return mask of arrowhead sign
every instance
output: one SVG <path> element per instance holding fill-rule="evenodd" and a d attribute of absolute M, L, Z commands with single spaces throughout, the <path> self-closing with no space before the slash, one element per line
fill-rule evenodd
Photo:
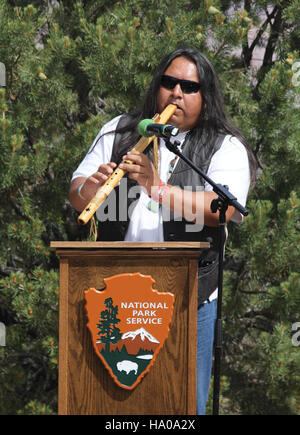
<path fill-rule="evenodd" d="M 169 328 L 173 313 L 174 295 L 170 293 L 161 293 L 151 288 L 155 282 L 151 276 L 146 276 L 139 273 L 126 273 L 103 279 L 106 287 L 104 291 L 97 291 L 94 287 L 85 291 L 86 309 L 88 320 L 87 326 L 91 334 L 94 349 L 116 383 L 121 387 L 127 389 L 132 389 L 136 387 L 143 377 L 153 365 L 157 356 L 169 334 Z"/>

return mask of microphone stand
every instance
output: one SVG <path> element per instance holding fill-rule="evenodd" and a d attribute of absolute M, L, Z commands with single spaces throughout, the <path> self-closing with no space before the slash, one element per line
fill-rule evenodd
<path fill-rule="evenodd" d="M 183 160 L 212 186 L 214 191 L 219 197 L 211 201 L 211 210 L 214 214 L 219 210 L 219 253 L 218 276 L 218 287 L 217 310 L 217 314 L 215 326 L 214 343 L 215 352 L 214 353 L 214 379 L 213 402 L 213 415 L 219 415 L 220 376 L 221 361 L 222 349 L 222 307 L 223 285 L 223 268 L 224 252 L 226 237 L 225 229 L 226 223 L 226 212 L 229 205 L 235 207 L 242 215 L 247 216 L 248 212 L 236 199 L 229 191 L 227 186 L 217 184 L 211 179 L 199 168 L 179 150 L 178 146 L 181 143 L 177 141 L 171 144 L 169 137 L 164 136 L 164 138 L 167 148 Z"/>

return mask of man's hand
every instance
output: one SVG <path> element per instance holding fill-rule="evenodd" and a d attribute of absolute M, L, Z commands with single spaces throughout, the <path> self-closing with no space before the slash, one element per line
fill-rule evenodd
<path fill-rule="evenodd" d="M 146 155 L 135 150 L 130 150 L 123 158 L 123 163 L 121 163 L 119 167 L 129 173 L 129 178 L 136 181 L 143 187 L 144 187 L 148 195 L 150 195 L 152 186 L 159 186 L 160 182 L 160 177 L 151 161 Z M 133 163 L 124 163 L 128 161 Z"/>
<path fill-rule="evenodd" d="M 82 211 L 85 207 L 95 195 L 97 191 L 105 182 L 113 172 L 117 165 L 113 162 L 108 162 L 110 163 L 100 165 L 97 171 L 88 178 L 80 177 L 74 179 L 70 186 L 69 195 L 69 199 L 71 203 L 78 211 Z M 79 187 L 80 188 L 80 196 L 78 191 Z"/>
<path fill-rule="evenodd" d="M 80 192 L 82 197 L 92 199 L 95 195 L 97 191 L 105 182 L 113 172 L 117 165 L 113 162 L 108 162 L 110 163 L 100 165 L 96 173 L 92 174 L 90 177 L 86 178 Z"/>

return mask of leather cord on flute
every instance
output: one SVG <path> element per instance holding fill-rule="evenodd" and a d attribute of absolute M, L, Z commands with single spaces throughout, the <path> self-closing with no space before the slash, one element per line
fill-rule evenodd
<path fill-rule="evenodd" d="M 83 225 L 87 223 L 92 217 L 100 206 L 108 196 L 113 189 L 117 186 L 121 178 L 123 178 L 126 172 L 118 167 L 113 173 L 106 181 L 98 190 L 96 194 L 82 212 L 78 218 L 78 223 Z M 175 113 L 177 106 L 170 104 L 163 111 L 160 115 L 158 114 L 154 116 L 153 121 L 157 123 L 165 124 L 171 117 Z M 145 149 L 152 141 L 155 136 L 150 137 L 142 137 L 134 147 L 133 149 L 142 153 Z M 131 163 L 133 162 L 126 161 L 126 163 Z"/>

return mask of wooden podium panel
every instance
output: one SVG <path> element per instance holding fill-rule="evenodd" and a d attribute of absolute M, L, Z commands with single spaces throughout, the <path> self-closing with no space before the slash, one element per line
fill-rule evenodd
<path fill-rule="evenodd" d="M 114 242 L 52 242 L 51 247 L 55 249 L 60 259 L 59 355 L 59 414 L 150 415 L 183 415 L 196 413 L 196 366 L 197 272 L 198 259 L 202 249 L 209 248 L 209 243 L 188 242 L 138 243 Z M 149 372 L 133 390 L 127 390 L 116 385 L 94 350 L 88 328 L 85 308 L 84 291 L 92 287 L 98 290 L 104 289 L 104 279 L 119 274 L 136 272 L 146 275 L 151 275 L 155 282 L 153 288 L 161 292 L 169 292 L 175 295 L 174 310 L 169 335 Z"/>

